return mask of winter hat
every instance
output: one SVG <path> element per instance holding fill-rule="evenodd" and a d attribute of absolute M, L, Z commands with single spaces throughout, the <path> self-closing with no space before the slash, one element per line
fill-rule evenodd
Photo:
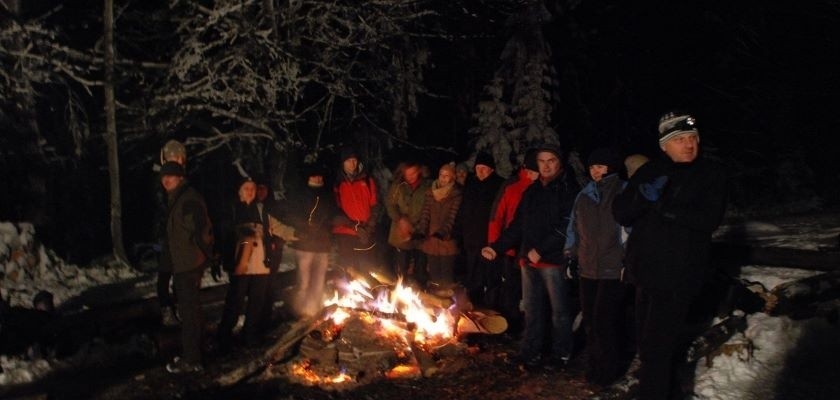
<path fill-rule="evenodd" d="M 659 135 L 659 142 L 660 146 L 665 144 L 669 140 L 679 135 L 690 133 L 693 133 L 697 134 L 699 140 L 699 132 L 696 126 L 696 119 L 687 113 L 674 111 L 666 113 L 660 118 L 658 127 Z"/>
<path fill-rule="evenodd" d="M 549 143 L 545 143 L 536 147 L 532 150 L 535 152 L 535 160 L 538 153 L 543 152 L 550 152 L 554 154 L 558 159 L 562 159 L 563 154 L 558 145 Z"/>
<path fill-rule="evenodd" d="M 160 173 L 160 177 L 167 176 L 177 176 L 182 177 L 186 174 L 182 165 L 176 162 L 172 161 L 167 161 L 161 166 Z"/>
<path fill-rule="evenodd" d="M 340 151 L 340 158 L 341 162 L 343 162 L 350 158 L 357 158 L 358 160 L 358 153 L 353 147 L 349 146 L 344 146 Z"/>
<path fill-rule="evenodd" d="M 634 154 L 629 156 L 625 159 L 624 163 L 627 173 L 628 178 L 633 176 L 638 169 L 650 160 L 647 157 L 641 154 Z"/>
<path fill-rule="evenodd" d="M 314 176 L 321 176 L 326 178 L 328 168 L 320 163 L 314 163 L 310 164 L 305 164 L 302 169 L 304 174 L 308 178 Z"/>
<path fill-rule="evenodd" d="M 608 167 L 610 172 L 614 172 L 618 163 L 618 160 L 614 153 L 611 149 L 607 148 L 599 148 L 591 152 L 587 160 L 587 166 L 598 165 L 604 165 Z"/>
<path fill-rule="evenodd" d="M 484 165 L 494 169 L 496 168 L 495 160 L 489 153 L 481 152 L 477 154 L 474 165 L 476 166 L 480 165 Z"/>
<path fill-rule="evenodd" d="M 539 171 L 539 167 L 537 161 L 537 155 L 538 151 L 535 149 L 530 149 L 526 151 L 524 158 L 523 167 L 526 169 L 537 172 Z"/>
<path fill-rule="evenodd" d="M 237 182 L 238 183 L 237 188 L 237 189 L 241 189 L 243 185 L 244 185 L 249 182 L 255 183 L 254 182 L 254 180 L 249 176 L 243 176 L 242 178 L 241 176 Z"/>

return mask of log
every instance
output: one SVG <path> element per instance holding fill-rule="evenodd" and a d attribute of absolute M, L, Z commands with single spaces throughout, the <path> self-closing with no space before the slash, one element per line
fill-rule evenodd
<path fill-rule="evenodd" d="M 806 318 L 811 314 L 805 311 L 813 308 L 816 303 L 829 301 L 840 298 L 840 271 L 833 271 L 806 278 L 781 284 L 773 288 L 770 292 L 766 312 L 771 315 L 801 315 Z"/>
<path fill-rule="evenodd" d="M 332 306 L 322 309 L 319 313 L 312 317 L 300 320 L 293 324 L 287 332 L 270 348 L 261 356 L 236 369 L 217 378 L 216 383 L 223 387 L 231 386 L 243 382 L 261 372 L 266 368 L 285 357 L 288 351 L 315 329 L 330 315 L 336 310 L 337 306 Z"/>
<path fill-rule="evenodd" d="M 505 318 L 497 312 L 490 310 L 474 310 L 461 313 L 456 325 L 456 332 L 459 334 L 477 333 L 492 334 L 501 334 L 507 330 L 508 324 Z"/>
<path fill-rule="evenodd" d="M 712 244 L 711 253 L 716 262 L 731 265 L 758 265 L 788 267 L 821 271 L 834 271 L 840 269 L 840 251 L 834 250 L 819 251 L 799 249 L 774 247 L 757 247 L 740 244 L 717 242 Z"/>
<path fill-rule="evenodd" d="M 691 363 L 695 362 L 701 358 L 709 356 L 711 354 L 732 337 L 735 333 L 744 331 L 747 327 L 746 316 L 742 313 L 736 313 L 716 324 L 694 340 L 689 347 L 686 357 L 686 362 Z"/>

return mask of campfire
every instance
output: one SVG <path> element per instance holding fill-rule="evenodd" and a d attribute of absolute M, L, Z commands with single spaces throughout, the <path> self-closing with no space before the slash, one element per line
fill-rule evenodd
<path fill-rule="evenodd" d="M 468 348 L 458 339 L 468 333 L 500 333 L 507 329 L 507 322 L 498 313 L 473 310 L 463 296 L 459 297 L 456 289 L 440 290 L 433 294 L 423 292 L 406 285 L 400 280 L 393 282 L 377 274 L 363 275 L 355 274 L 355 279 L 339 285 L 333 297 L 324 303 L 325 308 L 309 332 L 302 338 L 297 356 L 285 365 L 285 373 L 290 380 L 306 385 L 313 385 L 332 390 L 344 390 L 381 379 L 414 379 L 431 376 L 439 370 L 438 365 L 445 358 L 463 354 Z"/>

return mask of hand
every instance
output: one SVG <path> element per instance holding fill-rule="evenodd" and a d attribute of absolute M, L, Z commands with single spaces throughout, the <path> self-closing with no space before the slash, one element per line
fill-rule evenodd
<path fill-rule="evenodd" d="M 426 237 L 426 235 L 422 233 L 415 233 L 411 234 L 411 240 L 418 241 L 424 240 Z"/>
<path fill-rule="evenodd" d="M 527 253 L 527 257 L 529 261 L 533 264 L 537 264 L 540 260 L 541 259 L 541 255 L 535 250 L 537 249 L 532 249 Z"/>
<path fill-rule="evenodd" d="M 481 249 L 481 256 L 488 260 L 493 260 L 496 258 L 497 254 L 495 250 L 488 246 Z"/>
<path fill-rule="evenodd" d="M 643 197 L 649 201 L 653 202 L 657 201 L 660 197 L 663 190 L 668 180 L 668 176 L 660 176 L 655 178 L 652 182 L 640 184 L 639 186 L 639 190 Z"/>
<path fill-rule="evenodd" d="M 576 258 L 568 257 L 565 268 L 565 278 L 568 280 L 578 279 L 579 275 L 579 265 Z"/>
<path fill-rule="evenodd" d="M 221 280 L 222 272 L 222 267 L 221 258 L 219 255 L 215 255 L 210 261 L 210 268 L 211 276 L 215 282 L 219 282 Z"/>
<path fill-rule="evenodd" d="M 432 234 L 432 237 L 434 237 L 441 240 L 445 240 L 446 236 L 446 233 L 440 229 Z"/>

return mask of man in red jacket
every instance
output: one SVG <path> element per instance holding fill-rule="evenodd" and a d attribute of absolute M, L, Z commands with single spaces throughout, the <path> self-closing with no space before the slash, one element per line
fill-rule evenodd
<path fill-rule="evenodd" d="M 488 243 L 494 243 L 499 237 L 502 231 L 509 226 L 514 217 L 517 208 L 524 192 L 539 176 L 535 151 L 528 151 L 525 155 L 524 160 L 515 178 L 511 179 L 501 190 L 492 209 L 491 219 L 488 225 Z M 502 273 L 499 285 L 501 291 L 498 303 L 493 305 L 498 309 L 507 320 L 509 324 L 508 333 L 518 334 L 522 323 L 522 314 L 520 310 L 520 303 L 522 296 L 521 278 L 518 264 L 516 258 L 516 250 L 511 248 L 499 259 L 495 261 Z"/>
<path fill-rule="evenodd" d="M 381 208 L 377 198 L 377 187 L 373 178 L 368 175 L 363 166 L 359 161 L 357 152 L 352 147 L 345 147 L 340 151 L 341 163 L 341 168 L 334 187 L 336 202 L 339 208 L 339 214 L 334 220 L 332 231 L 336 238 L 338 249 L 338 260 L 342 267 L 352 267 L 362 271 L 370 271 L 375 261 L 376 225 Z"/>

